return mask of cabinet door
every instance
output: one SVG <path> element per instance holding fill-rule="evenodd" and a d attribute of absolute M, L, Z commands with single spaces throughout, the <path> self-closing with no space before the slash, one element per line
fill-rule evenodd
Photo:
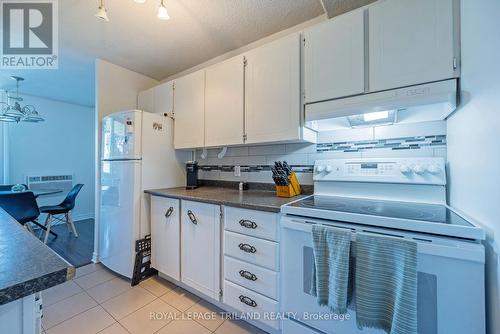
<path fill-rule="evenodd" d="M 174 144 L 176 149 L 204 147 L 204 101 L 205 73 L 203 69 L 175 80 L 175 103 L 174 101 L 175 117 Z"/>
<path fill-rule="evenodd" d="M 181 233 L 182 246 L 181 261 L 182 265 L 181 278 L 182 282 L 212 298 L 218 300 L 220 288 L 220 206 L 211 204 L 201 203 L 182 200 Z"/>
<path fill-rule="evenodd" d="M 309 103 L 364 93 L 365 87 L 365 73 L 364 69 L 365 59 L 364 54 L 365 50 L 364 43 L 364 10 L 358 10 L 342 15 L 308 29 L 304 33 L 305 43 L 304 47 L 305 75 L 305 102 Z"/>
<path fill-rule="evenodd" d="M 151 259 L 153 267 L 163 274 L 167 275 L 176 280 L 180 280 L 180 231 L 179 200 L 154 196 L 152 196 L 151 203 L 151 236 L 152 246 Z"/>
<path fill-rule="evenodd" d="M 165 113 L 172 114 L 173 110 L 173 100 L 174 96 L 173 85 L 173 80 L 159 85 L 154 88 L 154 112 L 157 113 L 163 114 Z"/>
<path fill-rule="evenodd" d="M 244 88 L 244 66 L 243 57 L 239 56 L 228 60 L 206 69 L 205 117 L 205 146 L 223 146 L 239 144 L 243 144 L 243 136 L 244 132 L 243 128 Z"/>
<path fill-rule="evenodd" d="M 138 94 L 138 98 L 137 105 L 138 109 L 149 112 L 154 112 L 154 89 L 156 88 L 153 88 L 143 91 Z"/>
<path fill-rule="evenodd" d="M 300 34 L 293 34 L 253 50 L 246 54 L 247 61 L 245 89 L 245 130 L 247 137 L 246 143 L 258 143 L 296 140 L 300 138 Z"/>
<path fill-rule="evenodd" d="M 451 78 L 459 75 L 454 66 L 455 35 L 454 8 L 454 0 L 389 0 L 378 3 L 369 8 L 369 73 L 370 91 L 376 91 L 418 84 Z"/>

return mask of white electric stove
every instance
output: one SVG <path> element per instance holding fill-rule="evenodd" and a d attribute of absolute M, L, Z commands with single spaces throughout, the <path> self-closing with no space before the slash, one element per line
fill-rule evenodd
<path fill-rule="evenodd" d="M 446 166 L 443 158 L 371 158 L 367 159 L 337 159 L 316 161 L 314 171 L 315 194 L 282 207 L 283 217 L 281 222 L 282 272 L 282 311 L 292 315 L 283 324 L 283 334 L 306 333 L 349 333 L 382 334 L 382 331 L 366 329 L 360 331 L 356 325 L 354 310 L 349 311 L 350 320 L 327 320 L 319 314 L 327 315 L 331 314 L 327 308 L 319 306 L 315 298 L 309 294 L 314 260 L 312 249 L 311 227 L 314 223 L 350 229 L 355 243 L 357 232 L 368 232 L 405 238 L 415 241 L 418 247 L 418 334 L 475 333 L 484 333 L 484 248 L 480 240 L 485 240 L 485 232 L 461 214 L 446 205 Z"/>

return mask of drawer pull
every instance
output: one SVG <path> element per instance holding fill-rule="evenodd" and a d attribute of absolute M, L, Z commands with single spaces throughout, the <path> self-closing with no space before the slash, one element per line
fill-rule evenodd
<path fill-rule="evenodd" d="M 174 209 L 173 207 L 170 207 L 167 211 L 165 215 L 165 218 L 169 218 L 172 214 Z"/>
<path fill-rule="evenodd" d="M 248 220 L 243 219 L 239 221 L 239 223 L 242 227 L 252 229 L 256 229 L 258 226 L 255 222 Z"/>
<path fill-rule="evenodd" d="M 242 295 L 240 295 L 239 298 L 240 302 L 241 302 L 249 306 L 253 307 L 257 307 L 257 303 L 252 299 L 246 296 Z"/>
<path fill-rule="evenodd" d="M 241 242 L 238 246 L 240 249 L 241 250 L 248 253 L 256 253 L 256 249 L 255 247 L 248 244 L 242 243 Z"/>
<path fill-rule="evenodd" d="M 198 222 L 195 215 L 194 214 L 190 209 L 189 211 L 188 209 L 187 214 L 191 222 L 195 225 L 199 224 L 198 223 Z"/>
<path fill-rule="evenodd" d="M 248 280 L 255 281 L 257 280 L 257 276 L 254 274 L 244 270 L 240 270 L 239 272 L 240 276 Z"/>

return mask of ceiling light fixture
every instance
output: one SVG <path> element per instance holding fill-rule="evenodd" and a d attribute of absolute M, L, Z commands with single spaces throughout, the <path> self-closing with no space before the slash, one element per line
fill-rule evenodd
<path fill-rule="evenodd" d="M 146 0 L 133 0 L 137 3 L 141 3 L 141 4 L 146 2 Z"/>
<path fill-rule="evenodd" d="M 104 0 L 100 0 L 99 5 L 98 12 L 94 15 L 98 18 L 103 20 L 107 22 L 109 22 L 109 17 L 108 17 L 106 8 L 104 4 Z"/>
<path fill-rule="evenodd" d="M 164 20 L 169 20 L 170 18 L 168 14 L 167 8 L 166 8 L 164 4 L 164 0 L 160 0 L 160 5 L 158 11 L 158 15 L 157 15 L 159 19 Z"/>
<path fill-rule="evenodd" d="M 11 95 L 8 91 L 4 90 L 0 96 L 0 122 L 26 122 L 35 123 L 44 121 L 44 120 L 33 105 L 29 105 L 21 106 L 23 99 L 19 94 L 19 82 L 24 81 L 24 78 L 13 76 L 11 78 L 16 81 L 16 95 Z"/>

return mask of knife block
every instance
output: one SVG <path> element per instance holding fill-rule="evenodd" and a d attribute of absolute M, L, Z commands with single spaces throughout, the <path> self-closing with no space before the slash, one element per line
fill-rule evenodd
<path fill-rule="evenodd" d="M 290 198 L 301 194 L 301 189 L 296 175 L 294 171 L 288 176 L 289 184 L 286 186 L 276 186 L 276 195 L 279 197 Z"/>

